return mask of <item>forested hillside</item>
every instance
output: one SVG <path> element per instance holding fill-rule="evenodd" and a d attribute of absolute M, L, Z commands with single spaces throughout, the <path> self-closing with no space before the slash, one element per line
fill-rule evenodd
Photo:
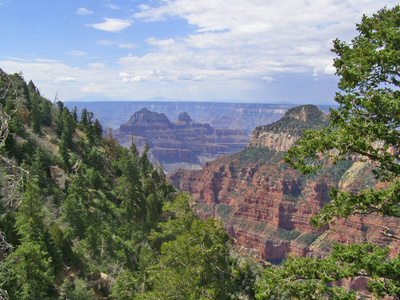
<path fill-rule="evenodd" d="M 53 103 L 42 97 L 36 86 L 31 82 L 27 84 L 21 74 L 9 75 L 0 70 L 0 100 L 1 134 L 0 145 L 0 214 L 1 260 L 0 279 L 1 299 L 102 299 L 214 299 L 253 298 L 252 288 L 255 276 L 246 260 L 234 254 L 230 237 L 225 233 L 220 222 L 210 219 L 205 222 L 198 219 L 192 209 L 189 197 L 177 191 L 167 182 L 161 167 L 151 165 L 145 152 L 140 156 L 134 144 L 128 149 L 122 148 L 111 134 L 103 138 L 101 125 L 90 112 L 83 110 L 78 121 L 76 109 L 71 111 L 60 102 Z"/>
<path fill-rule="evenodd" d="M 398 250 L 400 207 L 400 72 L 400 5 L 389 9 L 385 7 L 371 17 L 365 16 L 356 27 L 358 34 L 350 43 L 335 39 L 333 51 L 337 56 L 333 64 L 340 79 L 335 99 L 340 107 L 330 111 L 329 126 L 325 117 L 309 130 L 302 131 L 302 136 L 282 159 L 308 177 L 317 176 L 327 161 L 340 167 L 333 175 L 336 181 L 351 163 L 368 162 L 377 188 L 365 185 L 354 191 L 353 180 L 363 169 L 359 168 L 337 187 L 333 186 L 318 213 L 310 219 L 315 227 L 336 226 L 356 215 L 392 219 L 374 232 L 381 237 L 397 243 L 396 247 L 383 247 L 376 238 L 344 243 L 333 243 L 331 252 L 324 257 L 290 256 L 279 266 L 268 266 L 261 273 L 259 264 L 238 255 L 230 238 L 219 221 L 209 218 L 204 222 L 196 216 L 190 197 L 176 190 L 166 179 L 160 166 L 154 166 L 148 161 L 147 150 L 140 156 L 133 142 L 129 150 L 121 147 L 111 133 L 103 137 L 100 123 L 86 110 L 82 110 L 78 121 L 76 109 L 70 111 L 62 102 L 52 103 L 44 98 L 32 82 L 26 83 L 21 73 L 10 75 L 0 71 L 0 299 L 271 299 L 361 299 L 365 297 L 400 299 L 400 255 Z M 255 170 L 245 170 L 244 165 L 254 158 L 261 163 L 274 158 L 269 145 L 267 149 L 249 148 L 234 156 L 241 168 L 214 169 L 213 174 L 216 179 L 207 186 L 213 188 L 214 196 L 220 192 L 219 174 L 251 180 Z M 311 119 L 302 113 L 307 110 L 301 107 L 294 117 L 268 129 L 275 130 L 282 125 L 305 127 L 305 123 L 316 119 L 321 113 L 311 107 Z M 287 201 L 294 201 L 302 185 L 285 178 L 281 191 Z M 286 232 L 280 226 L 275 232 L 289 240 L 296 238 L 288 225 Z M 357 278 L 363 280 L 363 286 L 347 289 L 346 283 Z M 272 190 L 277 183 L 267 180 L 254 182 Z M 231 214 L 226 205 L 218 213 L 227 219 Z M 315 237 L 308 235 L 300 242 L 312 243 Z M 258 214 L 256 220 L 262 220 L 268 214 Z M 289 173 L 285 167 L 277 170 L 283 174 Z M 278 209 L 277 214 L 285 217 L 284 211 Z M 258 200 L 250 196 L 248 203 Z M 348 232 L 343 232 L 343 238 L 349 237 Z M 203 194 L 213 195 L 203 188 Z M 307 202 L 303 208 L 313 208 Z M 261 190 L 255 186 L 254 195 Z"/>

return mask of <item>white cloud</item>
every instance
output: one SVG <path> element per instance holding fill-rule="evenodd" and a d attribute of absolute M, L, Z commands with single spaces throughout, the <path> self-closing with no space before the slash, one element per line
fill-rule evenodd
<path fill-rule="evenodd" d="M 152 38 L 148 39 L 148 43 L 159 47 L 158 52 L 131 61 L 123 59 L 119 62 L 128 66 L 147 63 L 158 63 L 157 66 L 173 77 L 177 68 L 181 73 L 198 74 L 203 78 L 225 77 L 227 81 L 233 78 L 258 76 L 266 78 L 277 72 L 299 72 L 313 74 L 332 74 L 333 55 L 330 51 L 333 38 L 340 37 L 345 40 L 349 40 L 355 35 L 355 23 L 361 20 L 362 12 L 374 12 L 383 6 L 383 1 L 312 0 L 300 1 L 296 0 L 274 1 L 251 0 L 247 1 L 237 0 L 205 0 L 201 1 L 183 0 L 160 1 L 158 6 L 141 5 L 141 11 L 134 16 L 147 22 L 180 18 L 185 20 L 195 29 L 190 35 L 176 39 L 159 40 Z"/>
<path fill-rule="evenodd" d="M 161 96 L 178 99 L 208 100 L 213 99 L 236 98 L 249 99 L 249 101 L 280 100 L 275 98 L 268 98 L 268 92 L 276 86 L 280 87 L 279 93 L 285 94 L 296 89 L 296 84 L 288 85 L 287 77 L 317 79 L 320 86 L 327 77 L 333 84 L 332 91 L 336 88 L 333 65 L 332 40 L 337 37 L 348 42 L 356 35 L 355 23 L 360 22 L 363 13 L 370 15 L 387 4 L 389 8 L 395 1 L 371 0 L 250 0 L 246 1 L 240 0 L 161 0 L 149 1 L 147 5 L 140 5 L 134 17 L 142 22 L 166 20 L 150 27 L 165 26 L 165 34 L 154 33 L 154 37 L 140 33 L 140 39 L 144 38 L 148 45 L 148 49 L 141 44 L 133 54 L 113 59 L 113 55 L 126 52 L 116 48 L 130 49 L 136 47 L 134 40 L 122 35 L 118 35 L 121 40 L 111 38 L 99 40 L 96 44 L 113 47 L 106 58 L 97 58 L 77 69 L 55 60 L 6 58 L 0 65 L 7 72 L 23 72 L 26 79 L 34 79 L 36 85 L 50 97 L 58 90 L 61 99 L 65 98 L 72 99 L 81 97 L 87 93 L 103 93 L 110 97 L 145 99 L 156 96 Z M 103 23 L 86 25 L 97 29 L 110 32 L 118 32 L 131 26 L 134 20 L 105 18 Z M 169 19 L 189 24 L 180 32 L 173 30 L 168 33 Z M 253 99 L 247 93 L 257 93 L 258 97 Z M 309 86 L 303 85 L 301 89 L 306 90 Z M 68 53 L 80 53 L 76 50 Z M 317 94 L 313 91 L 311 97 Z"/>
<path fill-rule="evenodd" d="M 106 45 L 106 46 L 115 44 L 116 43 L 108 40 L 100 40 L 96 43 L 99 45 Z"/>
<path fill-rule="evenodd" d="M 82 15 L 88 15 L 93 14 L 93 11 L 89 10 L 85 8 L 79 8 L 75 14 Z"/>
<path fill-rule="evenodd" d="M 4 56 L 4 58 L 12 60 L 22 61 L 26 61 L 26 59 L 19 58 L 15 57 L 8 56 Z"/>
<path fill-rule="evenodd" d="M 117 47 L 121 48 L 132 49 L 138 47 L 134 44 L 130 43 L 122 43 L 117 45 L 119 46 Z"/>
<path fill-rule="evenodd" d="M 34 59 L 34 61 L 44 63 L 56 63 L 60 62 L 58 60 L 50 59 L 49 59 L 38 58 Z"/>
<path fill-rule="evenodd" d="M 93 24 L 86 25 L 92 27 L 96 29 L 105 31 L 110 32 L 118 32 L 130 26 L 131 26 L 132 21 L 131 20 L 127 20 L 111 18 L 104 18 L 105 22 L 101 23 Z"/>
<path fill-rule="evenodd" d="M 90 69 L 94 69 L 98 70 L 101 69 L 105 69 L 105 67 L 106 67 L 104 63 L 89 63 L 88 65 Z"/>
<path fill-rule="evenodd" d="M 120 9 L 120 6 L 113 4 L 106 4 L 105 6 L 111 9 L 116 10 Z"/>
<path fill-rule="evenodd" d="M 114 80 L 116 76 L 112 71 L 104 69 L 86 69 L 74 68 L 58 61 L 42 59 L 34 59 L 32 60 L 22 60 L 24 61 L 6 60 L 0 61 L 1 68 L 8 73 L 23 72 L 26 81 L 33 80 L 36 86 L 38 86 L 43 96 L 52 99 L 57 92 L 61 100 L 78 98 L 83 96 L 86 91 L 90 92 L 96 90 L 110 90 L 109 96 L 113 96 L 114 90 L 118 91 L 119 87 L 111 87 L 110 83 Z M 91 82 L 95 82 L 96 86 L 90 85 Z M 61 85 L 54 83 L 63 83 Z"/>
<path fill-rule="evenodd" d="M 68 76 L 64 76 L 66 77 L 59 77 L 52 81 L 55 83 L 71 82 L 76 82 L 76 79 L 72 77 Z"/>
<path fill-rule="evenodd" d="M 90 82 L 89 84 L 83 87 L 82 88 L 81 90 L 85 93 L 90 93 L 90 94 L 94 93 L 95 94 L 99 93 L 104 92 L 103 88 L 95 83 L 96 82 Z"/>
<path fill-rule="evenodd" d="M 96 43 L 99 45 L 109 46 L 113 46 L 113 45 L 118 47 L 119 48 L 132 49 L 137 47 L 138 46 L 133 43 L 118 43 L 113 41 L 105 40 L 100 40 Z"/>
<path fill-rule="evenodd" d="M 267 82 L 271 82 L 274 81 L 274 78 L 267 76 L 265 76 L 261 78 L 263 80 Z"/>
<path fill-rule="evenodd" d="M 68 55 L 75 56 L 82 56 L 86 54 L 85 52 L 76 50 L 71 51 L 67 52 Z"/>

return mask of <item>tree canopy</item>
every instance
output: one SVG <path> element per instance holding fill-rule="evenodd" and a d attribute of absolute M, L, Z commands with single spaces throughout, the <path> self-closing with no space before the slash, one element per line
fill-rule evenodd
<path fill-rule="evenodd" d="M 398 149 L 400 142 L 400 18 L 400 5 L 391 9 L 383 8 L 371 17 L 364 15 L 360 24 L 355 25 L 359 34 L 350 42 L 344 42 L 336 39 L 332 50 L 337 56 L 334 61 L 336 73 L 340 78 L 339 87 L 340 91 L 336 93 L 335 100 L 339 105 L 338 109 L 330 109 L 330 125 L 324 129 L 304 131 L 303 137 L 285 156 L 285 161 L 305 174 L 316 172 L 319 167 L 323 157 L 329 157 L 334 161 L 345 159 L 355 159 L 367 161 L 375 167 L 374 172 L 377 179 L 385 184 L 386 188 L 363 190 L 357 193 L 335 189 L 330 192 L 331 202 L 325 205 L 318 215 L 312 218 L 314 225 L 319 226 L 329 223 L 333 224 L 337 218 L 360 214 L 375 214 L 400 218 L 400 190 L 400 157 Z M 324 259 L 290 257 L 283 267 L 278 269 L 267 269 L 262 280 L 256 286 L 256 299 L 270 299 L 293 296 L 302 299 L 357 299 L 357 294 L 331 285 L 335 281 L 363 276 L 369 277 L 368 290 L 377 297 L 390 296 L 400 300 L 400 275 L 399 270 L 400 256 L 388 259 L 389 249 L 379 247 L 370 243 L 365 244 L 335 245 L 332 255 Z M 389 228 L 385 228 L 383 234 L 398 239 Z"/>
<path fill-rule="evenodd" d="M 26 84 L 21 74 L 9 75 L 0 70 L 0 299 L 100 299 L 171 299 L 220 299 L 251 298 L 254 294 L 251 288 L 255 276 L 246 264 L 245 259 L 232 256 L 231 240 L 220 223 L 212 219 L 204 222 L 195 215 L 188 196 L 178 193 L 167 180 L 161 166 L 153 167 L 146 154 L 149 146 L 141 156 L 133 142 L 130 149 L 123 148 L 111 135 L 103 136 L 102 126 L 97 119 L 93 121 L 93 114 L 84 109 L 78 123 L 76 110 L 70 112 L 61 101 L 53 104 L 41 96 L 33 83 Z"/>

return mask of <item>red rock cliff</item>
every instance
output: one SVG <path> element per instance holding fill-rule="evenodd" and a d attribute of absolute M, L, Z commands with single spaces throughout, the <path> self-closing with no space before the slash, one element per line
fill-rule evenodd
<path fill-rule="evenodd" d="M 304 176 L 282 161 L 283 152 L 290 143 L 283 142 L 285 137 L 299 135 L 298 127 L 293 133 L 287 130 L 280 137 L 275 139 L 275 135 L 279 135 L 277 123 L 265 128 L 270 132 L 263 132 L 262 128 L 256 129 L 249 146 L 235 154 L 219 158 L 206 164 L 201 171 L 188 171 L 178 170 L 169 176 L 175 187 L 191 194 L 196 204 L 197 213 L 203 218 L 213 217 L 222 220 L 228 233 L 237 240 L 238 249 L 247 254 L 273 262 L 279 262 L 289 254 L 306 255 L 322 257 L 330 250 L 334 240 L 341 243 L 373 241 L 381 245 L 390 245 L 394 253 L 399 251 L 398 246 L 392 244 L 390 239 L 381 234 L 382 226 L 386 224 L 392 228 L 399 228 L 395 220 L 373 216 L 357 216 L 344 220 L 337 220 L 334 231 L 327 227 L 315 229 L 310 222 L 310 217 L 316 215 L 324 204 L 330 201 L 329 190 L 332 186 L 346 187 L 354 191 L 375 186 L 376 182 L 372 174 L 370 164 L 363 162 L 342 161 L 335 167 L 328 160 L 316 175 Z M 326 123 L 326 117 L 322 114 L 312 125 Z M 302 125 L 287 118 L 279 124 Z M 266 141 L 265 136 L 272 136 L 275 144 L 270 148 L 265 146 L 273 144 Z M 302 122 L 307 116 L 299 118 L 289 110 L 292 119 Z M 314 115 L 319 113 L 312 110 Z"/>

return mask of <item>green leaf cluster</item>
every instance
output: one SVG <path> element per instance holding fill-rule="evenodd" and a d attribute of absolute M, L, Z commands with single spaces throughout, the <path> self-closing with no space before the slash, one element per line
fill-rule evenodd
<path fill-rule="evenodd" d="M 335 162 L 346 159 L 367 160 L 374 168 L 375 177 L 385 188 L 364 190 L 354 193 L 333 188 L 330 193 L 331 201 L 311 220 L 316 227 L 328 224 L 334 225 L 334 220 L 360 214 L 373 214 L 399 218 L 400 192 L 399 178 L 400 172 L 400 160 L 398 148 L 400 144 L 400 88 L 400 5 L 390 9 L 384 7 L 371 17 L 365 16 L 357 27 L 359 34 L 349 43 L 335 40 L 333 51 L 337 56 L 334 62 L 336 73 L 340 78 L 339 87 L 341 91 L 336 94 L 335 99 L 339 104 L 339 108 L 330 110 L 330 123 L 328 127 L 318 130 L 303 131 L 303 136 L 284 158 L 285 161 L 305 174 L 313 173 L 321 166 L 325 158 L 329 157 Z M 389 296 L 399 300 L 400 294 L 399 267 L 399 257 L 392 258 L 388 257 L 389 249 L 369 243 L 361 245 L 335 245 L 331 256 L 323 259 L 290 257 L 280 269 L 270 268 L 266 270 L 262 279 L 256 286 L 256 299 L 277 299 L 294 297 L 300 299 L 357 299 L 356 291 L 347 291 L 334 285 L 339 280 L 360 277 L 368 277 L 368 290 L 377 297 Z M 382 231 L 386 236 L 399 239 L 388 227 Z"/>

